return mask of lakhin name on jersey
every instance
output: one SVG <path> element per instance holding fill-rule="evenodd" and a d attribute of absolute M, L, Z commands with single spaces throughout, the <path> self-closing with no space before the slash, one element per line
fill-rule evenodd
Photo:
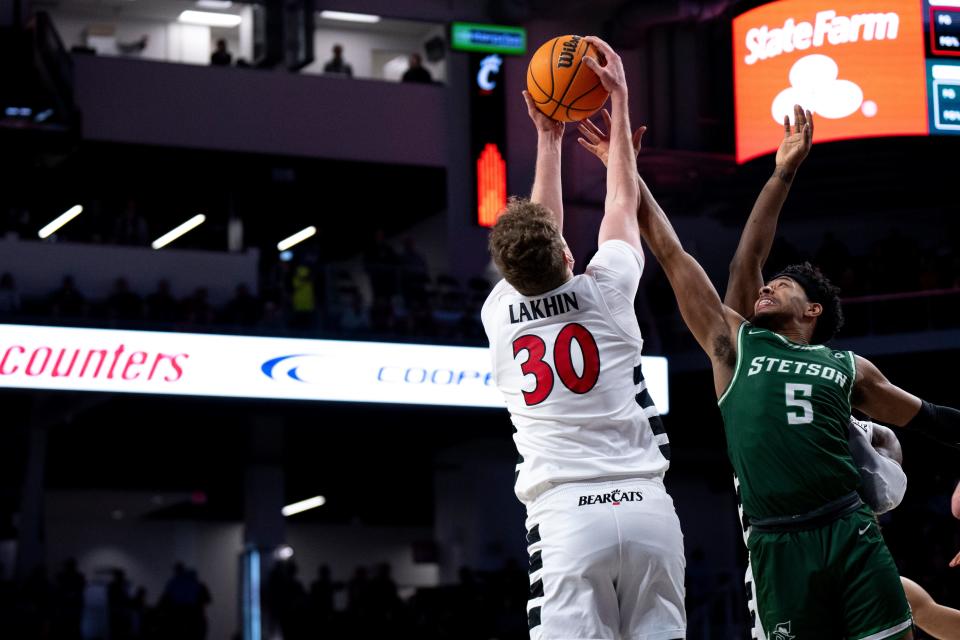
<path fill-rule="evenodd" d="M 516 324 L 522 322 L 550 317 L 574 310 L 579 310 L 579 305 L 575 292 L 559 294 L 509 305 L 510 324 Z"/>
<path fill-rule="evenodd" d="M 616 489 L 611 492 L 600 494 L 591 494 L 579 496 L 579 502 L 578 506 L 583 506 L 597 504 L 611 504 L 616 507 L 622 502 L 638 502 L 644 500 L 640 491 L 623 491 Z"/>
<path fill-rule="evenodd" d="M 843 388 L 849 377 L 837 369 L 817 363 L 801 362 L 766 356 L 756 356 L 751 361 L 748 377 L 764 372 L 770 373 L 799 374 L 821 378 L 828 381 L 834 381 Z"/>

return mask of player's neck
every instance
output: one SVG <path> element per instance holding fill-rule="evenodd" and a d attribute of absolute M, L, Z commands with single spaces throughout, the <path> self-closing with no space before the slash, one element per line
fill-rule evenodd
<path fill-rule="evenodd" d="M 809 330 L 792 321 L 777 325 L 773 323 L 765 328 L 767 328 L 792 342 L 800 344 L 809 345 L 812 337 Z M 763 327 L 765 323 L 761 322 L 757 325 Z"/>

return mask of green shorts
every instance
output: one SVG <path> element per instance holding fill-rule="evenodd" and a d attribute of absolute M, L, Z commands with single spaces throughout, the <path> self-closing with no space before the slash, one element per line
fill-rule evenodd
<path fill-rule="evenodd" d="M 814 529 L 780 533 L 752 531 L 748 544 L 753 574 L 757 610 L 768 640 L 877 640 L 903 637 L 912 627 L 911 613 L 901 584 L 898 570 L 886 546 L 870 507 L 864 506 L 856 511 L 833 522 Z"/>

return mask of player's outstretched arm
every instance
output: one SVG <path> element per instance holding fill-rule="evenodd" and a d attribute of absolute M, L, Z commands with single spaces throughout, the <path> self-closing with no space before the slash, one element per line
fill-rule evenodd
<path fill-rule="evenodd" d="M 528 114 L 536 129 L 538 138 L 535 174 L 530 200 L 544 206 L 551 212 L 558 227 L 563 232 L 563 214 L 561 168 L 561 154 L 564 123 L 550 119 L 537 108 L 528 92 L 524 91 L 523 96 L 527 106 Z"/>
<path fill-rule="evenodd" d="M 909 428 L 926 434 L 942 442 L 955 446 L 960 446 L 960 412 L 952 408 L 929 403 L 891 383 L 873 363 L 856 355 L 856 378 L 851 400 L 854 407 L 875 419 L 895 426 Z"/>
<path fill-rule="evenodd" d="M 921 587 L 910 579 L 901 577 L 902 584 L 913 614 L 916 625 L 926 633 L 939 640 L 960 640 L 960 611 L 936 603 L 930 595 Z"/>
<path fill-rule="evenodd" d="M 642 251 L 639 230 L 637 224 L 636 211 L 639 194 L 636 176 L 636 158 L 632 142 L 629 115 L 628 92 L 622 61 L 619 55 L 604 41 L 594 36 L 588 36 L 584 39 L 596 49 L 604 61 L 603 65 L 594 58 L 585 56 L 584 62 L 598 77 L 602 85 L 611 94 L 612 110 L 609 133 L 609 148 L 607 162 L 607 189 L 603 219 L 600 226 L 598 244 L 613 239 L 625 241 L 638 251 Z"/>
<path fill-rule="evenodd" d="M 765 184 L 756 201 L 743 231 L 734 257 L 730 264 L 727 288 L 723 303 L 747 318 L 752 316 L 758 290 L 764 285 L 762 270 L 768 257 L 774 240 L 779 216 L 797 170 L 811 149 L 814 124 L 812 113 L 794 105 L 794 124 L 792 128 L 788 116 L 784 116 L 784 137 L 777 151 L 775 171 Z"/>
<path fill-rule="evenodd" d="M 664 270 L 675 294 L 683 319 L 699 344 L 712 361 L 717 397 L 721 396 L 731 381 L 736 362 L 736 334 L 744 318 L 723 304 L 714 286 L 698 262 L 684 250 L 669 220 L 642 179 L 637 181 L 641 192 L 638 221 L 641 234 Z"/>
<path fill-rule="evenodd" d="M 960 483 L 958 483 L 952 496 L 951 505 L 951 509 L 952 513 L 955 518 L 960 519 Z M 960 556 L 957 557 L 960 559 Z"/>

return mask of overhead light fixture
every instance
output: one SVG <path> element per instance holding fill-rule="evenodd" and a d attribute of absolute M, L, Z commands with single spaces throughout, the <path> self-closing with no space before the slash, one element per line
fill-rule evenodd
<path fill-rule="evenodd" d="M 370 24 L 377 23 L 382 19 L 377 15 L 337 11 L 324 10 L 320 12 L 320 17 L 326 19 Z"/>
<path fill-rule="evenodd" d="M 325 496 L 317 496 L 287 505 L 282 508 L 281 512 L 283 516 L 287 517 L 315 508 L 322 506 L 326 501 Z"/>
<path fill-rule="evenodd" d="M 294 555 L 294 551 L 292 547 L 288 545 L 282 545 L 277 547 L 274 553 L 275 557 L 279 560 L 284 561 L 290 560 Z"/>
<path fill-rule="evenodd" d="M 297 244 L 315 235 L 317 231 L 316 226 L 310 226 L 277 243 L 277 249 L 282 252 L 289 250 L 291 248 Z"/>
<path fill-rule="evenodd" d="M 153 249 L 160 249 L 192 230 L 204 222 L 206 218 L 204 214 L 198 214 L 160 237 L 153 241 L 151 245 Z"/>
<path fill-rule="evenodd" d="M 42 239 L 46 239 L 66 224 L 82 213 L 83 209 L 82 205 L 75 205 L 49 223 L 38 231 L 38 236 Z"/>
<path fill-rule="evenodd" d="M 190 10 L 185 10 L 179 16 L 178 20 L 183 23 L 200 25 L 218 27 L 236 27 L 242 22 L 242 18 L 238 15 L 225 13 L 218 13 Z"/>
<path fill-rule="evenodd" d="M 197 0 L 196 5 L 201 8 L 210 9 L 223 10 L 231 8 L 234 3 L 230 0 Z"/>

